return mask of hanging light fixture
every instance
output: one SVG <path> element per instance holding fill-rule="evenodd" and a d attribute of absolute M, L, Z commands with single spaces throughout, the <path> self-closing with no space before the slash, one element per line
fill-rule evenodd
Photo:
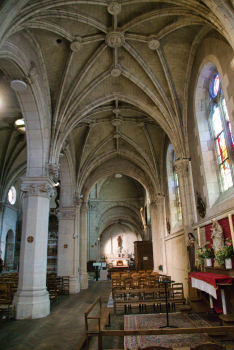
<path fill-rule="evenodd" d="M 22 119 L 18 119 L 16 120 L 14 125 L 16 129 L 22 133 L 25 133 L 25 123 L 23 117 Z"/>
<path fill-rule="evenodd" d="M 12 80 L 10 84 L 11 88 L 15 91 L 20 92 L 22 92 L 26 91 L 27 87 L 27 85 L 24 81 L 20 80 Z"/>

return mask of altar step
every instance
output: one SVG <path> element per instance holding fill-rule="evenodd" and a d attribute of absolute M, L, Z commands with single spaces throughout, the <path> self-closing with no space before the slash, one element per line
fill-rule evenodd
<path fill-rule="evenodd" d="M 210 309 L 209 305 L 207 305 L 207 303 L 201 298 L 195 297 L 197 298 L 191 298 L 189 299 L 190 303 L 190 305 L 192 308 L 194 312 L 199 313 L 205 313 L 209 311 Z"/>

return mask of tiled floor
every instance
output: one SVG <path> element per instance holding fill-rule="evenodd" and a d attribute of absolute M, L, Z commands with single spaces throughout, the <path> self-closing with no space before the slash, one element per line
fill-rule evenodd
<path fill-rule="evenodd" d="M 79 350 L 81 347 L 85 339 L 85 332 L 84 313 L 100 294 L 102 297 L 103 306 L 106 306 L 108 301 L 111 289 L 111 282 L 96 282 L 90 281 L 88 290 L 82 290 L 79 294 L 61 297 L 57 302 L 51 305 L 51 314 L 45 318 L 33 320 L 18 320 L 20 321 L 11 320 L 8 324 L 5 319 L 0 321 L 0 349 L 23 350 L 41 349 L 46 350 L 61 350 Z"/>

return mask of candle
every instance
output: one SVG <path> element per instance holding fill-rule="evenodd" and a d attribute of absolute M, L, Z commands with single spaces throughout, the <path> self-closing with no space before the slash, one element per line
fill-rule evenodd
<path fill-rule="evenodd" d="M 232 215 L 230 214 L 228 214 L 229 223 L 232 239 L 233 245 L 234 243 L 234 232 L 232 219 Z"/>
<path fill-rule="evenodd" d="M 198 243 L 199 247 L 201 246 L 201 242 L 200 231 L 200 227 L 198 227 L 197 230 L 198 239 Z"/>

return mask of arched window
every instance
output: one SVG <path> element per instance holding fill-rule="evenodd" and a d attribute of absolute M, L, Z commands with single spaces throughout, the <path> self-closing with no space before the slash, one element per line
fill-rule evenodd
<path fill-rule="evenodd" d="M 182 220 L 182 216 L 181 201 L 180 197 L 179 186 L 178 177 L 175 171 L 175 167 L 173 167 L 175 185 L 176 197 L 177 208 L 178 220 Z M 174 160 L 175 162 L 175 157 Z"/>
<path fill-rule="evenodd" d="M 232 156 L 234 149 L 234 141 L 230 122 L 225 100 L 220 82 L 219 74 L 216 72 L 214 72 L 211 77 L 209 87 L 209 121 L 211 133 L 213 137 L 215 144 L 215 149 L 216 157 L 219 169 L 220 178 L 221 186 L 221 190 L 224 191 L 233 186 L 232 162 L 233 156 Z"/>
<path fill-rule="evenodd" d="M 167 176 L 168 184 L 169 204 L 170 216 L 168 214 L 168 220 L 170 218 L 169 222 L 173 233 L 173 229 L 174 229 L 180 225 L 181 225 L 182 215 L 181 204 L 181 200 L 180 196 L 178 179 L 177 175 L 175 171 L 174 163 L 175 159 L 175 153 L 172 144 L 169 144 L 167 152 Z"/>

